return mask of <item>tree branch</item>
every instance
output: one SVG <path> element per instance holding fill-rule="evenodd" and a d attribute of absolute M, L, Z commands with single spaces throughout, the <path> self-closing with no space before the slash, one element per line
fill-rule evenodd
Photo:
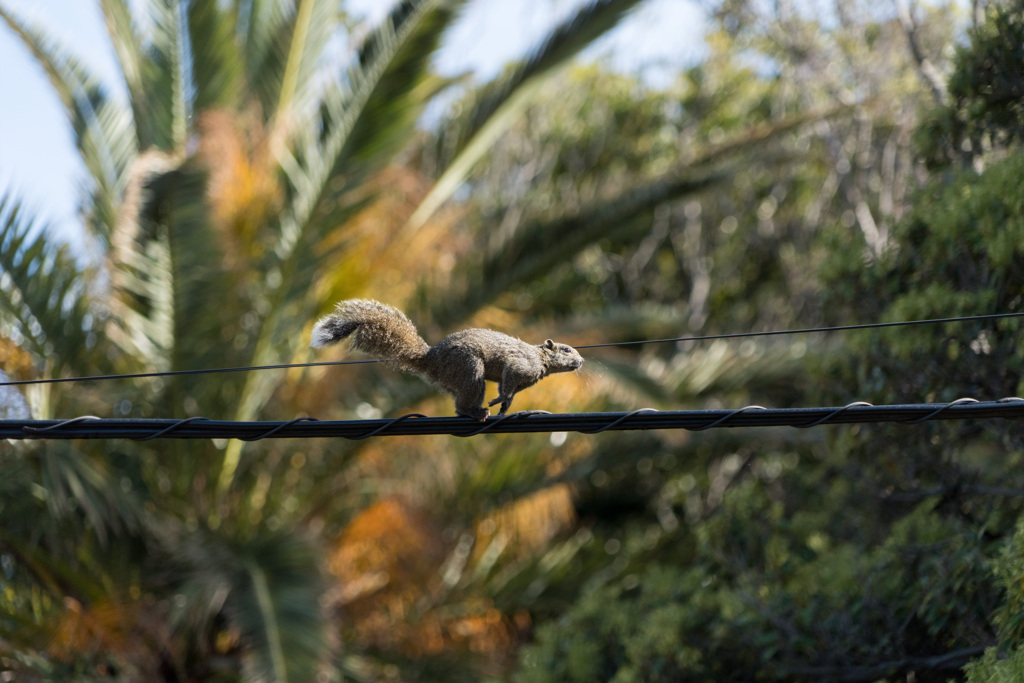
<path fill-rule="evenodd" d="M 894 0 L 898 11 L 899 20 L 907 39 L 913 57 L 925 81 L 929 86 L 937 102 L 943 105 L 948 104 L 948 95 L 943 77 L 934 64 L 924 55 L 917 37 L 918 27 L 913 17 L 912 8 L 909 3 L 912 0 Z"/>

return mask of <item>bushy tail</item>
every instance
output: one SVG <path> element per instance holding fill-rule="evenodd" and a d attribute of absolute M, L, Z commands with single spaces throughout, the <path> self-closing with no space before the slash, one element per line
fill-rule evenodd
<path fill-rule="evenodd" d="M 318 320 L 312 331 L 311 346 L 318 349 L 333 345 L 351 336 L 356 349 L 387 361 L 404 369 L 419 372 L 422 360 L 429 349 L 427 343 L 422 339 L 413 323 L 400 310 L 373 300 L 351 299 L 338 302 L 335 312 Z"/>

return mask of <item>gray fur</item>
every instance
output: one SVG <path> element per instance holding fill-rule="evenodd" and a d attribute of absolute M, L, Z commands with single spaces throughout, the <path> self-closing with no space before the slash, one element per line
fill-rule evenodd
<path fill-rule="evenodd" d="M 543 344 L 533 345 L 499 332 L 483 329 L 468 329 L 453 333 L 431 348 L 422 340 L 411 321 L 399 310 L 372 300 L 347 300 L 338 303 L 336 313 L 321 319 L 314 327 L 311 344 L 315 348 L 322 348 L 352 336 L 356 349 L 376 355 L 398 367 L 424 376 L 453 397 L 457 414 L 482 421 L 488 417 L 490 411 L 483 405 L 487 380 L 498 382 L 499 395 L 487 407 L 501 403 L 499 415 L 506 414 L 516 393 L 533 385 L 549 374 L 577 370 L 584 360 L 573 347 L 547 340 Z"/>

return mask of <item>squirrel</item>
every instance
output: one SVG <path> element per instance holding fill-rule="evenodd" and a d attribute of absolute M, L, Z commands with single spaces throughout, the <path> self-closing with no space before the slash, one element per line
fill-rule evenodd
<path fill-rule="evenodd" d="M 506 414 L 516 393 L 533 385 L 549 374 L 578 370 L 584 359 L 573 347 L 548 340 L 539 345 L 532 345 L 506 334 L 486 329 L 467 329 L 450 334 L 434 346 L 429 346 L 406 315 L 396 308 L 373 300 L 351 299 L 338 302 L 335 312 L 320 319 L 312 329 L 311 346 L 317 350 L 333 345 L 351 336 L 356 349 L 379 357 L 390 365 L 425 377 L 453 397 L 457 415 L 481 421 L 489 417 L 489 407 L 501 403 L 499 415 Z M 499 396 L 484 407 L 486 380 L 498 382 Z"/>

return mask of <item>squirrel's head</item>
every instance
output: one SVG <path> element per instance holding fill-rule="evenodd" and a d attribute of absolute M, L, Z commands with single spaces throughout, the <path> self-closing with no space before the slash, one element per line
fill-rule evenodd
<path fill-rule="evenodd" d="M 540 347 L 547 355 L 548 373 L 573 371 L 579 369 L 583 363 L 583 357 L 573 347 L 563 344 L 559 344 L 548 338 Z"/>

